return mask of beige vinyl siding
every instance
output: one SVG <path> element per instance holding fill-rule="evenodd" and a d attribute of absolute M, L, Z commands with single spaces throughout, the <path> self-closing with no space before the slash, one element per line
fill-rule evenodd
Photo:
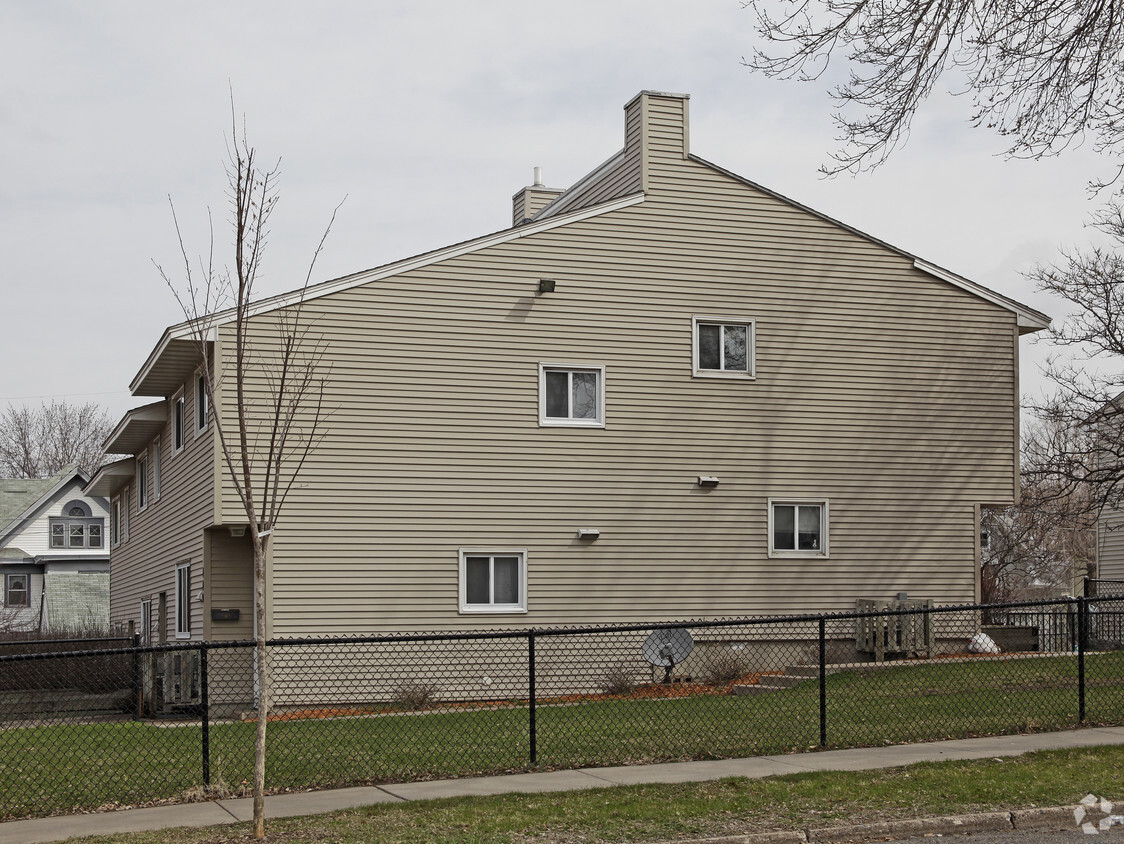
<path fill-rule="evenodd" d="M 211 640 L 246 640 L 254 638 L 253 619 L 253 548 L 248 532 L 243 537 L 232 537 L 228 529 L 218 528 L 207 532 L 208 549 L 206 595 L 206 639 Z M 238 621 L 214 621 L 209 618 L 211 609 L 237 609 L 240 615 Z"/>
<path fill-rule="evenodd" d="M 1101 517 L 1098 524 L 1097 541 L 1097 577 L 1112 580 L 1124 580 L 1124 516 L 1116 510 Z M 1110 594 L 1110 589 L 1104 591 Z"/>
<path fill-rule="evenodd" d="M 305 310 L 328 344 L 330 422 L 273 539 L 273 634 L 564 624 L 849 609 L 857 597 L 891 597 L 899 591 L 943 601 L 969 601 L 976 594 L 976 504 L 1010 502 L 1016 447 L 1014 314 L 914 268 L 910 259 L 694 161 L 653 128 L 651 193 L 645 203 L 313 300 Z M 524 615 L 458 614 L 458 549 L 528 549 L 528 612 Z M 538 424 L 538 365 L 545 362 L 606 366 L 605 429 L 540 428 Z M 692 378 L 692 316 L 756 319 L 756 381 Z M 767 501 L 771 498 L 830 500 L 830 558 L 767 558 Z M 223 503 L 225 520 L 239 521 L 239 506 L 228 488 Z M 575 539 L 578 527 L 598 528 L 602 536 L 591 545 Z M 535 296 L 539 277 L 556 278 L 557 293 Z M 701 491 L 694 481 L 702 474 L 720 477 L 718 489 Z"/>
<path fill-rule="evenodd" d="M 183 450 L 173 455 L 172 416 L 159 435 L 161 478 L 159 499 L 152 500 L 144 511 L 138 512 L 135 479 L 129 480 L 129 538 L 111 550 L 111 621 L 115 624 L 140 623 L 140 601 L 152 599 L 155 626 L 160 593 L 166 593 L 166 639 L 175 641 L 175 569 L 178 564 L 191 562 L 192 590 L 202 589 L 204 576 L 203 529 L 214 522 L 212 427 L 196 435 L 194 375 L 185 375 L 185 433 Z M 203 603 L 191 600 L 191 638 L 203 638 Z M 149 470 L 151 476 L 153 462 L 150 455 Z"/>

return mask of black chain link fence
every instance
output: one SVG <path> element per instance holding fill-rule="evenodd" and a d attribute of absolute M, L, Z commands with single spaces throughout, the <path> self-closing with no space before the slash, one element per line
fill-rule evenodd
<path fill-rule="evenodd" d="M 730 757 L 1124 723 L 1124 587 L 1102 582 L 1087 597 L 1008 605 L 941 607 L 918 601 L 871 602 L 855 613 L 608 627 L 269 641 L 270 703 L 266 786 L 275 791 L 527 770 Z M 9 818 L 245 793 L 252 776 L 256 702 L 253 642 L 190 643 L 140 647 L 117 642 L 88 642 L 14 653 L 0 646 L 0 817 Z"/>

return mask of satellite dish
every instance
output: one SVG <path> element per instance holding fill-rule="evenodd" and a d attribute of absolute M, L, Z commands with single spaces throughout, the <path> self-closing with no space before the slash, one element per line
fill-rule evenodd
<path fill-rule="evenodd" d="M 672 668 L 686 659 L 693 649 L 693 638 L 688 630 L 680 628 L 654 630 L 647 638 L 642 647 L 643 657 L 654 667 L 663 667 L 665 671 L 664 682 L 669 682 Z"/>

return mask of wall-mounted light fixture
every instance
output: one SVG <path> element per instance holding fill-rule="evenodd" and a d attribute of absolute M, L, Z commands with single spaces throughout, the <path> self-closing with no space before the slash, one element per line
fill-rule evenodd
<path fill-rule="evenodd" d="M 719 478 L 712 476 L 699 476 L 697 482 L 698 486 L 704 488 L 713 488 L 719 486 Z"/>
<path fill-rule="evenodd" d="M 229 527 L 231 537 L 236 538 L 240 538 L 245 536 L 246 530 L 246 526 L 235 525 Z"/>
<path fill-rule="evenodd" d="M 579 540 L 593 541 L 599 538 L 601 532 L 597 529 L 589 528 L 580 528 L 577 533 L 577 536 Z"/>
<path fill-rule="evenodd" d="M 554 293 L 556 288 L 556 283 L 554 279 L 540 278 L 538 286 L 538 294 Z"/>

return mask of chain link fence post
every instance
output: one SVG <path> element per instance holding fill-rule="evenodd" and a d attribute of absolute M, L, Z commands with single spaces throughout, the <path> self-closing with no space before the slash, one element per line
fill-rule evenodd
<path fill-rule="evenodd" d="M 532 627 L 528 632 L 528 687 L 529 709 L 529 752 L 531 765 L 537 764 L 537 733 L 536 710 L 536 684 L 535 643 L 535 631 Z"/>
<path fill-rule="evenodd" d="M 1079 702 L 1079 723 L 1084 723 L 1086 716 L 1085 652 L 1087 644 L 1088 612 L 1088 598 L 1082 597 L 1077 599 L 1077 646 L 1078 668 Z"/>
<path fill-rule="evenodd" d="M 211 782 L 210 749 L 209 686 L 208 663 L 208 649 L 205 643 L 200 648 L 200 693 L 201 727 L 202 776 L 204 786 L 210 786 Z"/>
<path fill-rule="evenodd" d="M 820 747 L 827 747 L 827 721 L 826 664 L 826 618 L 821 615 L 818 620 L 818 657 L 819 679 L 819 711 Z"/>
<path fill-rule="evenodd" d="M 142 715 L 142 681 L 139 649 L 140 645 L 140 633 L 134 633 L 131 638 L 133 650 L 131 662 L 131 684 L 133 721 L 139 721 Z"/>

